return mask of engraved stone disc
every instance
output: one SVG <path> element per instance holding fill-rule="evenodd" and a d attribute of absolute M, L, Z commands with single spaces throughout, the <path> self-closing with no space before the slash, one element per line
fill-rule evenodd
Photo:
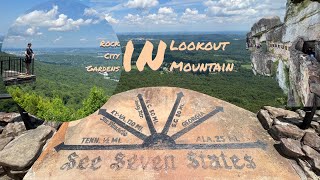
<path fill-rule="evenodd" d="M 255 114 L 223 101 L 209 96 L 185 89 L 165 87 L 161 88 L 148 88 L 133 90 L 113 96 L 101 109 L 94 114 L 81 120 L 64 124 L 47 147 L 25 178 L 30 179 L 165 179 L 287 179 L 293 180 L 300 178 L 286 159 L 280 156 L 273 146 L 274 142 L 261 126 Z"/>

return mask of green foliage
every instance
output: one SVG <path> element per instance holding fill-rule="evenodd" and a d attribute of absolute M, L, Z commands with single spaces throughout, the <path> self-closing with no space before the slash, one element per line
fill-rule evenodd
<path fill-rule="evenodd" d="M 88 97 L 82 102 L 83 106 L 78 112 L 79 116 L 85 117 L 91 114 L 100 108 L 103 104 L 107 102 L 108 97 L 106 97 L 104 92 L 103 90 L 96 87 L 93 87 Z"/>
<path fill-rule="evenodd" d="M 178 87 L 193 90 L 224 100 L 253 112 L 257 112 L 261 107 L 266 105 L 278 107 L 283 107 L 283 101 L 279 101 L 279 98 L 285 98 L 285 96 L 279 87 L 275 79 L 269 77 L 255 76 L 252 71 L 244 68 L 238 68 L 237 72 L 227 73 L 221 73 L 205 75 L 198 75 L 190 73 L 179 72 L 167 73 L 162 74 L 158 71 L 147 70 L 141 73 L 136 70 L 134 70 L 128 73 L 123 73 L 120 82 L 117 87 L 116 93 L 118 93 L 137 88 L 148 87 L 157 87 L 161 86 Z"/>
<path fill-rule="evenodd" d="M 289 68 L 285 67 L 284 66 L 284 70 L 286 82 L 286 86 L 289 87 L 290 85 L 290 79 Z"/>
<path fill-rule="evenodd" d="M 279 64 L 279 60 L 277 59 L 274 63 L 273 61 L 271 72 L 272 77 L 275 77 L 276 76 Z"/>
<path fill-rule="evenodd" d="M 210 63 L 214 62 L 219 63 L 231 62 L 235 64 L 236 71 L 231 73 L 204 74 L 198 73 L 197 74 L 178 72 L 170 73 L 162 73 L 158 71 L 152 71 L 147 68 L 144 72 L 138 72 L 135 68 L 129 73 L 122 72 L 120 83 L 117 85 L 116 93 L 122 92 L 133 89 L 144 87 L 164 86 L 179 87 L 194 90 L 229 102 L 256 113 L 263 105 L 277 106 L 282 106 L 285 101 L 285 97 L 274 78 L 257 76 L 252 73 L 250 65 L 250 52 L 245 50 L 245 36 L 231 35 L 157 35 L 149 37 L 140 36 L 147 39 L 154 39 L 153 43 L 163 40 L 169 45 L 171 40 L 175 40 L 177 44 L 184 41 L 193 42 L 199 42 L 204 40 L 214 42 L 230 41 L 231 45 L 227 47 L 225 51 L 196 51 L 188 52 L 166 51 L 164 66 L 168 66 L 172 61 L 190 63 Z M 16 101 L 25 108 L 28 112 L 46 120 L 64 121 L 75 120 L 85 117 L 93 113 L 101 107 L 113 93 L 113 87 L 116 87 L 116 82 L 112 81 L 106 81 L 102 76 L 98 76 L 93 73 L 83 73 L 84 69 L 78 67 L 84 63 L 88 63 L 86 57 L 76 57 L 73 64 L 59 63 L 55 61 L 67 59 L 60 55 L 59 58 L 51 59 L 50 63 L 45 63 L 36 61 L 35 66 L 35 72 L 37 79 L 35 83 L 9 88 L 10 92 Z M 133 62 L 135 62 L 144 44 L 140 42 L 134 42 L 135 46 L 135 51 L 133 55 Z M 0 101 L 0 111 L 8 111 L 12 108 L 4 101 Z M 127 40 L 135 38 L 137 36 L 119 36 L 121 44 L 125 45 Z M 0 90 L 6 89 L 2 86 Z"/>
<path fill-rule="evenodd" d="M 93 113 L 101 107 L 107 100 L 107 98 L 104 93 L 103 89 L 97 87 L 93 87 L 90 92 L 87 98 L 82 102 L 83 106 L 81 109 L 77 110 L 71 107 L 68 107 L 64 104 L 63 99 L 57 96 L 53 98 L 38 96 L 32 92 L 23 92 L 22 88 L 16 87 L 9 87 L 8 90 L 13 97 L 16 102 L 21 106 L 28 112 L 42 119 L 53 121 L 65 121 L 76 120 L 87 116 Z"/>

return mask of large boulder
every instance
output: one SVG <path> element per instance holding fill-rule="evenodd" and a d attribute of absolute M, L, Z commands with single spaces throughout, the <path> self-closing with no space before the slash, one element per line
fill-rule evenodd
<path fill-rule="evenodd" d="M 26 128 L 23 122 L 19 121 L 21 122 L 16 122 L 10 123 L 7 125 L 5 127 L 1 135 L 5 137 L 13 137 L 21 135 L 22 133 L 26 131 Z"/>
<path fill-rule="evenodd" d="M 36 129 L 30 130 L 20 136 L 8 144 L 0 153 L 0 166 L 8 167 L 12 170 L 17 170 L 15 171 L 24 170 L 30 167 L 38 157 L 40 152 L 42 148 L 46 142 L 46 140 L 52 136 L 53 130 L 51 127 L 45 126 L 40 126 Z"/>
<path fill-rule="evenodd" d="M 276 140 L 280 140 L 282 138 L 291 138 L 296 140 L 300 140 L 304 135 L 305 133 L 304 131 L 300 129 L 296 126 L 290 124 L 287 124 L 283 125 L 274 125 L 269 131 L 270 135 Z"/>
<path fill-rule="evenodd" d="M 289 157 L 294 158 L 303 157 L 305 155 L 303 151 L 301 150 L 301 146 L 300 141 L 295 140 L 291 139 L 281 138 L 281 147 L 282 153 Z"/>
<path fill-rule="evenodd" d="M 263 32 L 263 31 L 272 29 L 272 28 L 277 26 L 281 24 L 281 22 L 280 17 L 276 16 L 273 16 L 269 17 L 265 17 L 261 19 L 256 23 L 255 23 L 251 29 L 251 33 L 252 31 L 254 36 L 256 33 Z"/>
<path fill-rule="evenodd" d="M 268 111 L 274 119 L 275 118 L 281 117 L 288 118 L 298 118 L 300 117 L 298 113 L 291 111 L 280 108 L 277 108 L 269 106 L 265 106 L 264 109 Z"/>
<path fill-rule="evenodd" d="M 307 157 L 309 158 L 311 162 L 310 164 L 311 164 L 313 169 L 320 174 L 320 156 L 319 152 L 316 151 L 312 148 L 308 146 L 304 145 L 302 148 Z"/>
<path fill-rule="evenodd" d="M 13 140 L 13 137 L 8 137 L 6 138 L 0 138 L 0 151 L 3 150 L 6 145 Z"/>
<path fill-rule="evenodd" d="M 313 148 L 318 151 L 320 151 L 320 138 L 316 133 L 312 133 L 308 132 L 304 135 L 303 140 L 303 144 L 307 145 Z"/>
<path fill-rule="evenodd" d="M 46 121 L 42 124 L 48 126 L 49 126 L 57 130 L 59 129 L 62 124 L 62 122 L 54 121 Z"/>
<path fill-rule="evenodd" d="M 308 178 L 308 180 L 310 179 L 311 180 L 319 180 L 318 176 L 312 171 L 311 166 L 309 163 L 304 160 L 300 159 L 297 160 L 297 161 L 300 166 L 304 171 L 306 175 Z"/>
<path fill-rule="evenodd" d="M 21 118 L 20 114 L 16 113 L 8 113 L 0 112 L 0 126 L 2 122 L 4 124 L 5 124 L 13 122 L 18 120 L 19 122 Z"/>
<path fill-rule="evenodd" d="M 262 110 L 259 111 L 257 115 L 258 119 L 262 125 L 265 130 L 269 130 L 272 126 L 273 122 L 273 120 L 270 116 L 268 112 L 268 111 L 262 109 Z"/>

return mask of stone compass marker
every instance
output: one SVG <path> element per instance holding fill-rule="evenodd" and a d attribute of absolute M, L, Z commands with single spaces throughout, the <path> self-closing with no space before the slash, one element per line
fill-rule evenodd
<path fill-rule="evenodd" d="M 75 122 L 65 123 L 56 134 L 24 179 L 156 179 L 293 179 L 300 179 L 288 161 L 281 157 L 273 146 L 274 142 L 262 128 L 255 114 L 218 99 L 192 91 L 178 88 L 149 88 L 133 90 L 113 96 L 100 110 L 88 117 Z"/>

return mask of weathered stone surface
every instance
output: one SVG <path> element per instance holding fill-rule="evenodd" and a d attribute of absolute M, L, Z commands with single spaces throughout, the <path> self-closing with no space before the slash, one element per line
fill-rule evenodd
<path fill-rule="evenodd" d="M 256 51 L 258 52 L 252 52 L 250 58 L 251 56 L 252 67 L 253 65 L 253 70 L 254 74 L 260 74 L 266 76 L 271 76 L 272 74 L 272 66 L 274 59 L 270 54 L 266 54 L 261 52 Z"/>
<path fill-rule="evenodd" d="M 43 126 L 41 126 L 36 129 L 27 131 L 26 133 L 18 137 L 7 145 L 0 153 L 0 165 L 7 167 L 10 167 L 10 169 L 15 170 L 23 170 L 29 166 L 35 161 L 39 154 L 39 152 L 52 132 L 52 131 L 51 127 Z"/>
<path fill-rule="evenodd" d="M 320 137 L 315 133 L 310 133 L 308 132 L 304 135 L 303 140 L 303 144 L 307 145 L 315 149 L 316 150 L 320 151 Z"/>
<path fill-rule="evenodd" d="M 271 127 L 273 123 L 273 119 L 270 116 L 268 112 L 269 111 L 264 110 L 260 110 L 258 113 L 257 118 L 258 116 L 258 119 L 262 125 L 264 129 L 269 130 Z"/>
<path fill-rule="evenodd" d="M 256 23 L 255 23 L 251 29 L 252 32 L 258 32 L 256 33 L 262 32 L 268 29 L 270 29 L 281 24 L 281 21 L 279 17 L 277 16 L 273 16 L 269 17 L 265 17 L 261 19 Z"/>
<path fill-rule="evenodd" d="M 49 126 L 57 130 L 59 129 L 62 124 L 61 122 L 53 121 L 46 121 L 42 124 L 48 126 Z"/>
<path fill-rule="evenodd" d="M 310 125 L 311 127 L 312 128 L 316 130 L 316 131 L 320 128 L 320 124 L 318 122 L 312 121 Z"/>
<path fill-rule="evenodd" d="M 319 20 L 320 16 L 319 13 L 315 13 L 320 9 L 320 3 L 316 1 L 312 2 L 310 1 L 305 3 L 297 4 L 291 4 L 290 1 L 287 5 L 286 19 L 285 20 L 286 32 L 283 38 L 283 42 L 291 41 L 296 38 L 303 35 L 307 37 L 311 40 L 319 39 L 320 37 L 319 33 L 317 32 L 320 32 Z"/>
<path fill-rule="evenodd" d="M 306 112 L 300 109 L 295 112 L 298 113 L 301 118 L 304 118 L 306 114 Z"/>
<path fill-rule="evenodd" d="M 2 133 L 5 137 L 13 137 L 21 135 L 25 130 L 26 132 L 26 128 L 23 122 L 13 122 L 15 123 L 10 123 L 6 126 L 5 127 Z"/>
<path fill-rule="evenodd" d="M 14 180 L 14 179 L 6 175 L 2 175 L 4 176 L 0 176 L 0 179 L 3 180 Z"/>
<path fill-rule="evenodd" d="M 320 96 L 320 84 L 317 84 L 313 83 L 311 84 L 310 85 L 310 90 L 311 92 L 317 94 L 315 95 Z"/>
<path fill-rule="evenodd" d="M 303 122 L 303 119 L 299 118 L 292 118 L 281 117 L 277 118 L 277 119 L 283 122 L 291 124 L 299 127 Z"/>
<path fill-rule="evenodd" d="M 0 151 L 3 150 L 3 149 L 7 144 L 13 140 L 13 137 L 9 137 L 5 138 L 0 138 Z"/>
<path fill-rule="evenodd" d="M 20 114 L 16 113 L 7 113 L 1 112 L 0 115 L 0 122 L 9 123 L 17 121 L 20 121 L 21 119 Z"/>
<path fill-rule="evenodd" d="M 288 161 L 277 152 L 273 146 L 274 142 L 262 127 L 255 114 L 218 99 L 192 91 L 178 88 L 144 88 L 130 91 L 113 96 L 100 110 L 86 118 L 74 122 L 64 123 L 27 174 L 24 179 L 68 179 L 76 177 L 78 179 L 99 179 L 103 178 L 122 179 L 186 179 L 190 178 L 199 179 L 213 179 L 218 177 L 222 179 L 288 179 L 292 180 L 300 179 Z M 203 120 L 193 121 L 193 117 L 200 113 Z M 125 164 L 118 164 L 117 160 L 122 159 Z M 75 159 L 75 163 L 70 163 L 69 158 Z M 178 103 L 176 111 L 171 108 Z M 173 117 L 174 121 L 170 121 L 169 117 Z M 120 122 L 127 123 L 127 127 Z M 95 138 L 100 138 L 97 142 Z"/>
<path fill-rule="evenodd" d="M 302 105 L 307 107 L 312 105 L 313 101 L 313 93 L 320 94 L 320 89 L 319 82 L 315 82 L 311 79 L 315 76 L 318 80 L 320 75 L 319 70 L 320 65 L 316 60 L 320 61 L 319 45 L 320 17 L 319 8 L 320 10 L 320 4 L 319 0 L 309 1 L 311 0 L 295 0 L 303 3 L 292 3 L 291 0 L 287 2 L 286 14 L 284 23 L 273 28 L 269 28 L 270 26 L 266 26 L 265 31 L 261 31 L 259 21 L 252 26 L 251 32 L 248 33 L 247 37 L 249 44 L 257 43 L 258 44 L 262 44 L 275 43 L 279 47 L 268 47 L 265 51 L 261 51 L 260 49 L 252 48 L 251 60 L 253 65 L 253 71 L 254 73 L 268 76 L 277 74 L 276 75 L 279 85 L 288 96 L 288 106 L 298 107 L 302 102 Z M 310 42 L 315 41 L 314 49 L 316 50 L 315 57 L 312 61 L 305 53 L 305 42 Z M 282 69 L 288 69 L 288 75 L 284 75 Z M 285 46 L 290 48 L 288 49 L 283 47 Z"/>
<path fill-rule="evenodd" d="M 289 124 L 285 124 L 287 125 L 274 125 L 269 131 L 270 135 L 276 140 L 280 140 L 282 138 L 291 138 L 297 140 L 301 139 L 304 135 L 304 131 L 300 129 L 296 126 Z"/>
<path fill-rule="evenodd" d="M 304 171 L 307 177 L 313 180 L 319 180 L 318 176 L 312 171 L 311 166 L 308 162 L 304 161 L 305 160 L 298 159 L 297 161 L 300 166 Z"/>
<path fill-rule="evenodd" d="M 274 124 L 272 125 L 283 125 L 284 126 L 289 125 L 289 123 L 280 121 L 280 120 L 276 118 L 275 120 L 274 118 Z"/>
<path fill-rule="evenodd" d="M 303 169 L 297 164 L 296 163 L 292 163 L 292 165 L 295 170 L 299 175 L 301 180 L 308 180 L 308 178 L 305 173 Z"/>
<path fill-rule="evenodd" d="M 294 158 L 300 157 L 304 156 L 304 154 L 302 150 L 301 151 L 301 146 L 300 141 L 287 138 L 282 138 L 280 139 L 281 143 L 281 149 L 284 154 L 289 157 Z"/>
<path fill-rule="evenodd" d="M 264 109 L 268 111 L 271 115 L 271 116 L 275 118 L 279 117 L 294 118 L 299 118 L 299 114 L 295 112 L 287 110 L 281 108 L 277 108 L 269 106 L 265 106 Z"/>
<path fill-rule="evenodd" d="M 311 161 L 312 168 L 314 168 L 316 172 L 320 173 L 320 153 L 315 150 L 312 148 L 306 145 L 305 144 L 302 148 L 306 155 Z"/>

